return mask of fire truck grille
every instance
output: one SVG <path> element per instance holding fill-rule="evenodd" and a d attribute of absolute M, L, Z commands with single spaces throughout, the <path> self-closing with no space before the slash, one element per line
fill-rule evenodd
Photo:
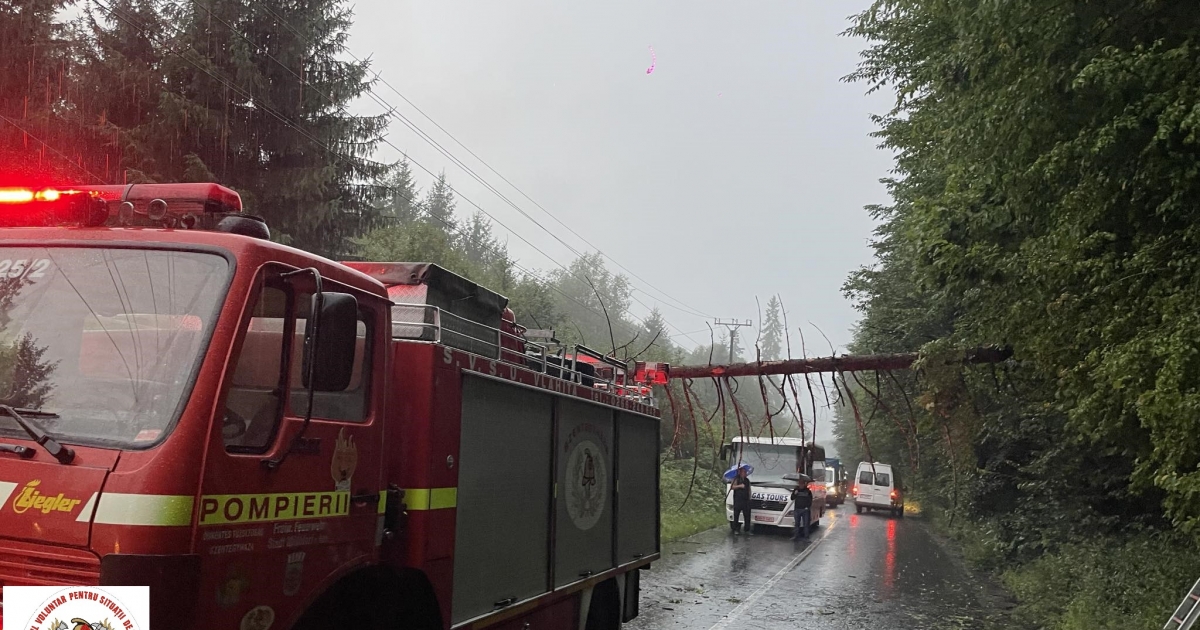
<path fill-rule="evenodd" d="M 18 547 L 9 543 L 0 543 L 0 586 L 95 585 L 99 583 L 99 560 L 90 554 L 73 550 L 55 550 L 22 545 Z"/>
<path fill-rule="evenodd" d="M 782 511 L 786 508 L 787 502 L 777 501 L 768 501 L 757 499 L 752 499 L 750 503 L 750 508 L 757 510 L 775 511 L 777 512 Z"/>

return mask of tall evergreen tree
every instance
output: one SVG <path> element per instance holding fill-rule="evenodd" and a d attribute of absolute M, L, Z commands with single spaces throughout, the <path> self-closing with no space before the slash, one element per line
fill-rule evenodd
<path fill-rule="evenodd" d="M 72 100 L 69 114 L 78 129 L 86 129 L 95 141 L 92 147 L 105 155 L 103 177 L 109 183 L 131 183 L 154 181 L 150 174 L 156 171 L 155 157 L 141 137 L 147 132 L 146 124 L 154 118 L 166 84 L 164 61 L 170 51 L 161 34 L 171 30 L 162 15 L 159 0 L 111 0 L 106 11 L 89 3 L 75 25 L 86 38 L 75 74 L 79 97 Z"/>
<path fill-rule="evenodd" d="M 630 356 L 638 352 L 642 353 L 640 359 L 646 361 L 665 361 L 671 363 L 678 363 L 683 356 L 678 347 L 673 343 L 667 333 L 667 319 L 663 316 L 662 312 L 655 306 L 642 322 L 642 334 L 629 350 Z"/>
<path fill-rule="evenodd" d="M 376 210 L 384 221 L 392 223 L 406 224 L 417 220 L 420 214 L 421 202 L 419 198 L 419 192 L 409 164 L 406 160 L 400 162 L 389 175 L 385 178 L 377 189 Z"/>
<path fill-rule="evenodd" d="M 443 171 L 429 189 L 422 204 L 422 209 L 433 222 L 448 230 L 453 230 L 455 225 L 454 213 L 456 204 L 454 192 L 448 183 Z"/>
<path fill-rule="evenodd" d="M 778 360 L 782 357 L 784 334 L 783 325 L 781 319 L 781 304 L 777 296 L 772 296 L 768 302 L 761 330 L 761 336 L 760 347 L 763 360 Z"/>
<path fill-rule="evenodd" d="M 210 0 L 206 2 L 164 5 L 163 13 L 169 26 L 159 35 L 145 16 L 124 19 L 176 53 L 162 59 L 165 83 L 153 113 L 130 132 L 137 145 L 132 157 L 148 179 L 167 181 L 215 179 L 240 191 L 249 211 L 265 216 L 279 240 L 325 255 L 335 256 L 348 251 L 350 239 L 378 224 L 373 185 L 387 177 L 392 167 L 369 160 L 386 127 L 386 116 L 353 116 L 346 111 L 347 104 L 370 89 L 367 64 L 342 59 L 352 14 L 344 0 L 315 0 L 299 4 L 290 0 Z M 121 27 L 114 22 L 103 27 L 115 34 Z"/>
<path fill-rule="evenodd" d="M 96 156 L 77 129 L 64 124 L 60 112 L 64 111 L 72 90 L 72 63 L 78 40 L 70 27 L 56 19 L 58 13 L 70 4 L 70 0 L 0 0 L 0 117 L 0 157 L 6 167 L 0 177 L 12 184 L 45 183 L 96 179 L 87 173 L 97 168 Z"/>

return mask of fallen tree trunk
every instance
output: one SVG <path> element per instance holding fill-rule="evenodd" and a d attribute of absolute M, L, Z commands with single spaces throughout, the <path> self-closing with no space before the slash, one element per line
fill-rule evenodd
<path fill-rule="evenodd" d="M 795 374 L 825 372 L 835 373 L 844 372 L 897 370 L 910 368 L 921 356 L 917 353 L 875 355 L 853 355 L 718 365 L 671 366 L 669 376 L 673 379 Z M 1008 347 L 980 347 L 969 351 L 947 363 L 979 364 L 1003 362 L 1012 356 L 1012 349 Z"/>

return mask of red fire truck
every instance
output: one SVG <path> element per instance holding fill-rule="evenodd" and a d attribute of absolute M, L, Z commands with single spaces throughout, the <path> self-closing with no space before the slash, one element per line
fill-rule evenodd
<path fill-rule="evenodd" d="M 269 241 L 266 223 L 243 212 L 238 194 L 215 184 L 0 190 L 0 585 L 149 585 L 154 628 L 381 628 L 614 629 L 638 614 L 639 571 L 658 558 L 658 409 L 636 381 L 665 381 L 665 372 L 632 373 L 606 359 L 612 377 L 581 368 L 582 351 L 555 354 L 523 338 L 504 297 L 432 264 L 338 263 Z"/>

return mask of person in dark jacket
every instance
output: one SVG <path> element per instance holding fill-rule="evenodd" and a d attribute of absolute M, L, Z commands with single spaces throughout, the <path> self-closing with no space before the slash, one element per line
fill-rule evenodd
<path fill-rule="evenodd" d="M 801 535 L 805 538 L 808 537 L 811 518 L 811 509 L 813 501 L 813 495 L 806 483 L 802 482 L 791 492 L 791 497 L 794 504 L 794 527 L 792 539 L 797 541 Z"/>
<path fill-rule="evenodd" d="M 738 469 L 736 475 L 731 484 L 731 491 L 733 495 L 733 519 L 730 524 L 732 532 L 736 534 L 740 532 L 739 516 L 743 516 L 747 533 L 752 535 L 751 509 L 750 505 L 751 489 L 751 483 L 748 477 L 746 469 L 743 467 Z"/>

